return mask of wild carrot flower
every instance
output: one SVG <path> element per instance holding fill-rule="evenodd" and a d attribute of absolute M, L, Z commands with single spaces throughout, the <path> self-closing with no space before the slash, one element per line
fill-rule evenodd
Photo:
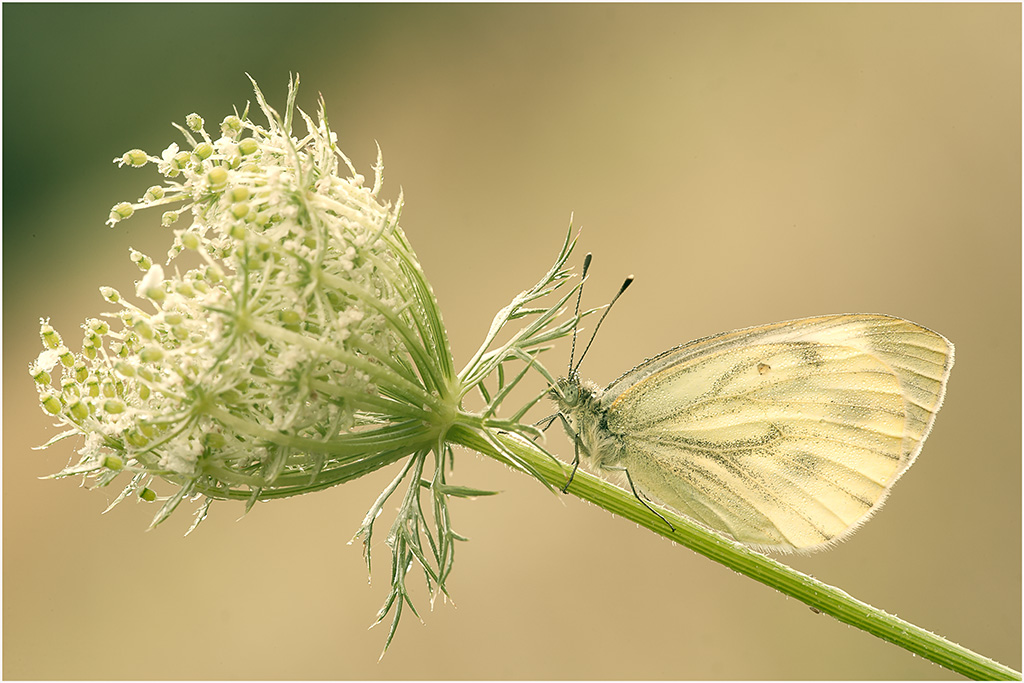
<path fill-rule="evenodd" d="M 43 319 L 40 330 L 43 351 L 30 367 L 42 408 L 67 429 L 52 440 L 81 436 L 80 461 L 54 476 L 82 475 L 96 487 L 127 480 L 118 501 L 132 495 L 163 502 L 152 523 L 159 524 L 187 498 L 203 498 L 192 528 L 204 518 L 213 499 L 264 500 L 321 490 L 405 459 L 399 475 L 370 510 L 359 533 L 368 552 L 373 523 L 388 498 L 406 478 L 410 486 L 387 541 L 393 552 L 392 592 L 379 618 L 395 607 L 395 624 L 407 599 L 404 577 L 414 558 L 425 569 L 428 586 L 444 591 L 457 535 L 450 526 L 447 498 L 489 493 L 447 483 L 453 444 L 469 445 L 537 475 L 536 470 L 502 444 L 509 434 L 531 436 L 536 430 L 518 423 L 528 405 L 506 421 L 495 416 L 499 405 L 530 367 L 544 371 L 535 354 L 571 329 L 572 320 L 553 323 L 569 293 L 546 309 L 525 306 L 564 284 L 571 242 L 568 237 L 555 266 L 537 285 L 500 312 L 481 349 L 462 372 L 456 373 L 437 302 L 399 223 L 402 198 L 391 204 L 380 199 L 383 175 L 380 153 L 369 185 L 338 148 L 322 103 L 316 122 L 295 106 L 296 78 L 283 118 L 268 105 L 257 86 L 254 93 L 266 124 L 250 119 L 247 110 L 225 117 L 211 136 L 199 114 L 187 116 L 183 144 L 172 143 L 157 156 L 134 148 L 113 161 L 132 168 L 154 167 L 164 178 L 135 202 L 122 202 L 110 209 L 110 226 L 142 209 L 163 208 L 162 224 L 175 229 L 165 266 L 135 249 L 129 255 L 143 273 L 130 296 L 105 286 L 100 293 L 115 310 L 83 322 L 80 352 L 72 352 L 62 336 Z M 488 405 L 481 414 L 463 410 L 463 398 L 478 389 Z M 499 332 L 513 319 L 527 322 L 502 345 L 494 345 Z M 526 362 L 518 376 L 505 381 L 504 364 Z M 424 515 L 420 497 L 426 492 L 433 500 L 431 519 Z M 297 115 L 303 120 L 305 135 L 292 134 Z M 432 453 L 433 475 L 424 473 Z"/>

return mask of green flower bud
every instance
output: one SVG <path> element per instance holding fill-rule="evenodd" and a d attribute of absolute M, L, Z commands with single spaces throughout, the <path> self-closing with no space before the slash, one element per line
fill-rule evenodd
<path fill-rule="evenodd" d="M 131 430 L 126 435 L 126 440 L 133 446 L 137 448 L 141 448 L 145 446 L 149 443 L 149 439 L 138 430 Z"/>
<path fill-rule="evenodd" d="M 191 113 L 186 116 L 186 124 L 191 131 L 198 132 L 202 130 L 204 121 L 197 113 Z"/>
<path fill-rule="evenodd" d="M 183 170 L 187 168 L 189 163 L 191 160 L 191 154 L 188 152 L 180 152 L 175 154 L 172 160 L 172 167 L 178 170 Z"/>
<path fill-rule="evenodd" d="M 195 250 L 199 249 L 200 243 L 199 238 L 195 233 L 186 232 L 181 234 L 181 243 L 186 249 Z"/>
<path fill-rule="evenodd" d="M 89 370 L 85 365 L 80 363 L 76 365 L 73 369 L 73 376 L 76 382 L 81 383 L 85 382 L 89 375 Z"/>
<path fill-rule="evenodd" d="M 222 167 L 214 167 L 207 175 L 207 179 L 212 190 L 217 191 L 224 189 L 227 183 L 228 177 L 228 171 Z"/>
<path fill-rule="evenodd" d="M 230 115 L 221 122 L 221 129 L 222 133 L 225 137 L 232 138 L 236 137 L 242 129 L 242 123 L 238 116 Z"/>
<path fill-rule="evenodd" d="M 156 500 L 157 496 L 155 492 L 148 488 L 143 488 L 139 493 L 139 498 L 147 502 L 152 502 Z"/>
<path fill-rule="evenodd" d="M 236 186 L 231 189 L 227 195 L 228 199 L 232 202 L 244 202 L 249 198 L 250 194 L 249 189 L 244 186 Z"/>
<path fill-rule="evenodd" d="M 88 408 L 84 403 L 79 400 L 77 400 L 68 407 L 69 414 L 75 419 L 79 421 L 84 420 L 89 414 Z"/>
<path fill-rule="evenodd" d="M 41 403 L 42 406 L 48 413 L 56 415 L 61 411 L 62 405 L 60 400 L 55 394 L 48 394 L 42 398 Z"/>
<path fill-rule="evenodd" d="M 211 144 L 204 141 L 196 146 L 193 151 L 193 155 L 200 160 L 204 160 L 210 157 L 213 153 L 213 148 Z"/>
<path fill-rule="evenodd" d="M 91 318 L 86 321 L 89 328 L 99 335 L 104 335 L 109 333 L 109 324 L 101 319 Z"/>
<path fill-rule="evenodd" d="M 155 185 L 148 188 L 143 198 L 143 201 L 148 202 L 153 202 L 163 198 L 165 195 L 165 189 L 161 186 Z"/>
<path fill-rule="evenodd" d="M 238 151 L 244 156 L 250 155 L 256 152 L 259 148 L 257 141 L 251 138 L 242 139 L 238 144 Z"/>
<path fill-rule="evenodd" d="M 132 205 L 126 202 L 122 202 L 112 207 L 110 214 L 110 222 L 115 223 L 119 221 L 130 217 L 134 212 Z"/>
<path fill-rule="evenodd" d="M 152 328 L 146 320 L 139 319 L 135 321 L 133 328 L 142 339 L 151 340 L 154 336 L 154 332 Z"/>
<path fill-rule="evenodd" d="M 147 271 L 152 267 L 153 263 L 149 257 L 142 253 L 134 249 L 130 249 L 130 258 L 143 272 Z"/>
<path fill-rule="evenodd" d="M 48 348 L 55 349 L 62 345 L 62 339 L 55 329 L 47 323 L 43 323 L 40 328 L 40 335 L 44 345 Z"/>
<path fill-rule="evenodd" d="M 234 217 L 238 219 L 243 219 L 250 213 L 250 205 L 246 202 L 237 202 L 231 206 L 231 212 Z"/>
<path fill-rule="evenodd" d="M 121 159 L 121 162 L 125 165 L 129 165 L 135 167 L 139 167 L 143 166 L 148 162 L 148 158 L 145 152 L 139 149 L 132 149 L 124 154 Z"/>
<path fill-rule="evenodd" d="M 103 409 L 107 414 L 119 414 L 124 412 L 126 407 L 124 403 L 117 399 L 111 399 L 104 402 Z"/>
<path fill-rule="evenodd" d="M 292 324 L 296 324 L 301 321 L 301 317 L 299 313 L 293 310 L 287 310 L 278 312 L 278 317 L 281 322 L 287 325 Z"/>

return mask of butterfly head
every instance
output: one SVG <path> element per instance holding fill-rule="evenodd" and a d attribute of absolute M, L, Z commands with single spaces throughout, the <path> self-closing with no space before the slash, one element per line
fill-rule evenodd
<path fill-rule="evenodd" d="M 570 375 L 571 376 L 559 378 L 555 385 L 549 390 L 548 397 L 557 403 L 560 412 L 564 413 L 568 412 L 579 404 L 581 399 L 581 386 L 579 378 L 575 372 Z"/>

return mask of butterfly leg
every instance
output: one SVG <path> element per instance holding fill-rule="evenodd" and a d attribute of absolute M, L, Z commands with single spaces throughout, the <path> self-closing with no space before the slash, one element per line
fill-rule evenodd
<path fill-rule="evenodd" d="M 626 468 L 618 468 L 608 467 L 605 469 L 614 470 L 618 470 L 624 472 L 633 494 L 644 506 L 668 525 L 671 531 L 675 532 L 675 527 L 662 515 L 644 500 L 636 488 L 628 471 Z"/>
<path fill-rule="evenodd" d="M 566 431 L 573 439 L 574 447 L 574 459 L 572 463 L 573 468 L 567 481 L 561 490 L 562 494 L 567 493 L 568 488 L 572 482 L 580 462 L 580 442 L 579 437 L 566 418 L 563 414 L 558 413 L 554 416 L 561 420 Z"/>
<path fill-rule="evenodd" d="M 536 422 L 533 426 L 537 427 L 541 427 L 541 433 L 546 432 L 547 430 L 559 416 L 559 413 L 554 413 Z M 538 435 L 534 440 L 540 437 Z"/>
<path fill-rule="evenodd" d="M 575 456 L 572 464 L 573 468 L 567 481 L 561 490 L 563 494 L 567 493 L 568 488 L 572 482 L 580 463 L 579 446 L 579 441 L 574 439 L 575 449 Z"/>

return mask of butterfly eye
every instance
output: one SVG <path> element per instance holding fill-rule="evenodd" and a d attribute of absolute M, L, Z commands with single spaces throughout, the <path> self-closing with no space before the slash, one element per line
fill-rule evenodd
<path fill-rule="evenodd" d="M 570 378 L 561 378 L 553 391 L 558 399 L 567 405 L 572 406 L 578 402 L 580 393 L 578 382 Z"/>

